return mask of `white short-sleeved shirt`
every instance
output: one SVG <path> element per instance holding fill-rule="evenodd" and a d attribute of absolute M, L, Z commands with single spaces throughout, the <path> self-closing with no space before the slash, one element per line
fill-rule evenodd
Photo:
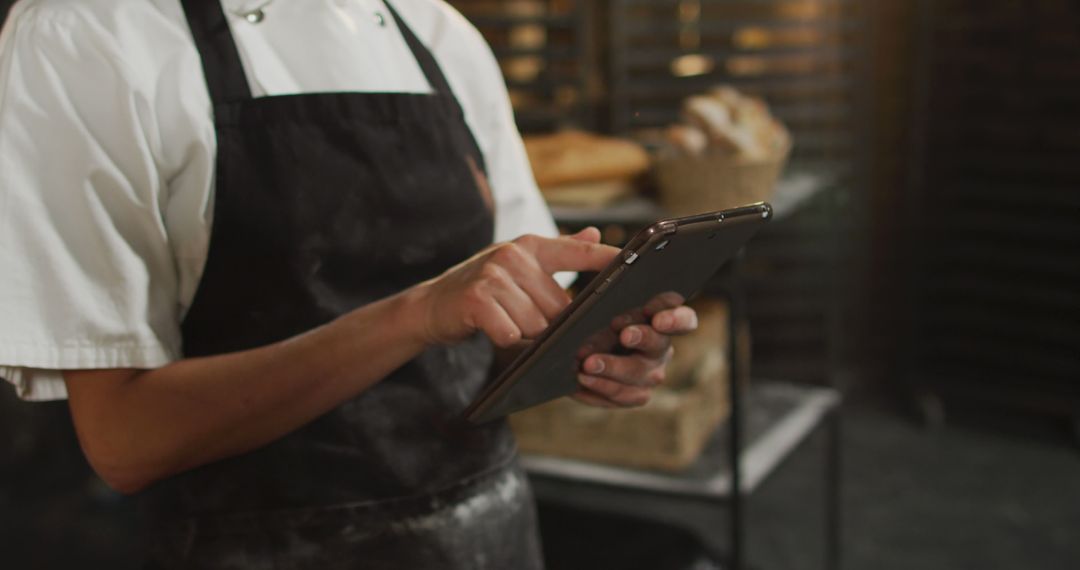
<path fill-rule="evenodd" d="M 59 370 L 162 366 L 181 357 L 179 324 L 197 286 L 205 260 L 213 205 L 213 170 L 216 148 L 211 106 L 199 60 L 178 0 L 22 0 L 13 7 L 0 39 L 0 375 L 13 383 L 25 399 L 58 399 L 67 396 Z M 381 0 L 272 0 L 261 23 L 245 21 L 243 12 L 263 4 L 265 0 L 222 0 L 255 96 L 334 91 L 431 92 L 426 80 Z M 487 163 L 496 209 L 496 240 L 506 240 L 527 232 L 554 236 L 555 227 L 534 182 L 498 65 L 480 34 L 441 0 L 394 0 L 394 7 L 436 58 L 456 94 Z"/>

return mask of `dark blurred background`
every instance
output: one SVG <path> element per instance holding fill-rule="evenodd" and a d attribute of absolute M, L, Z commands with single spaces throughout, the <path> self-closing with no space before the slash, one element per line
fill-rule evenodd
<path fill-rule="evenodd" d="M 581 0 L 453 1 L 484 33 L 502 62 L 523 133 L 547 133 L 569 126 L 622 137 L 678 121 L 682 99 L 721 83 L 763 98 L 793 134 L 794 148 L 786 172 L 813 174 L 822 186 L 754 239 L 740 267 L 753 341 L 751 376 L 833 388 L 844 394 L 841 492 L 844 566 L 850 568 L 1080 568 L 1080 311 L 1080 2 L 1073 0 Z M 5 388 L 0 393 L 0 551 L 17 561 L 16 568 L 135 567 L 138 528 L 131 505 L 93 479 L 77 450 L 63 404 L 22 404 Z M 784 461 L 748 503 L 747 536 L 751 568 L 820 568 L 818 458 L 828 441 L 810 437 Z M 713 567 L 707 558 L 666 556 L 700 551 L 700 540 L 670 526 L 601 513 L 541 505 L 552 567 L 588 567 L 575 536 L 592 533 L 587 549 L 613 553 L 631 541 L 646 551 L 623 567 Z M 710 61 L 702 73 L 677 76 L 669 63 L 690 51 Z"/>

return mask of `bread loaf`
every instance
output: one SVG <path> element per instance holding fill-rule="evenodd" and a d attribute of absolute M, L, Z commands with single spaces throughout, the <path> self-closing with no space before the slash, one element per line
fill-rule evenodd
<path fill-rule="evenodd" d="M 730 107 L 713 96 L 694 96 L 685 100 L 683 108 L 683 115 L 686 122 L 703 130 L 708 136 L 708 140 L 711 147 L 737 154 L 749 156 L 757 156 L 761 154 L 751 131 L 736 124 L 733 120 L 732 111 L 738 107 Z"/>
<path fill-rule="evenodd" d="M 666 141 L 682 153 L 691 156 L 699 156 L 703 154 L 707 148 L 709 143 L 708 137 L 703 130 L 695 126 L 679 125 L 673 125 L 666 130 Z"/>
<path fill-rule="evenodd" d="M 525 145 L 538 185 L 544 188 L 589 182 L 631 179 L 648 169 L 650 162 L 646 151 L 638 144 L 620 139 L 599 136 L 579 131 L 565 131 L 553 135 L 533 136 L 525 138 Z"/>

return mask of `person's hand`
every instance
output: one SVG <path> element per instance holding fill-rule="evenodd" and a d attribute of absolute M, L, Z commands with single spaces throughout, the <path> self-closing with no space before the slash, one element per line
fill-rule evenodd
<path fill-rule="evenodd" d="M 555 238 L 526 235 L 512 241 L 493 245 L 437 277 L 418 286 L 423 309 L 420 313 L 423 339 L 426 344 L 450 344 L 464 340 L 479 330 L 487 335 L 496 346 L 503 348 L 511 347 L 520 341 L 536 338 L 571 300 L 551 274 L 560 271 L 600 271 L 620 252 L 616 248 L 600 244 L 600 234 L 596 228 L 588 228 L 574 235 Z"/>
<path fill-rule="evenodd" d="M 697 328 L 697 316 L 693 309 L 684 305 L 685 299 L 677 293 L 671 292 L 658 295 L 641 308 L 613 319 L 610 330 L 605 332 L 611 339 L 595 338 L 593 342 L 600 345 L 617 346 L 631 352 L 626 355 L 594 353 L 588 347 L 580 354 L 583 363 L 578 378 L 582 388 L 572 396 L 577 400 L 588 405 L 608 408 L 642 406 L 649 401 L 653 389 L 664 381 L 666 365 L 672 356 L 671 336 L 689 333 Z"/>

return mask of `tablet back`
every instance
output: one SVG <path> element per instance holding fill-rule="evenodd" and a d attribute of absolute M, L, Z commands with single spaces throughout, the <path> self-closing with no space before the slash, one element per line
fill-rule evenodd
<path fill-rule="evenodd" d="M 765 202 L 744 207 L 658 222 L 636 235 L 612 263 L 589 284 L 535 342 L 510 365 L 505 372 L 482 393 L 466 412 L 466 418 L 475 423 L 487 421 L 575 392 L 579 388 L 577 377 L 582 362 L 589 354 L 619 352 L 617 333 L 628 324 L 643 323 L 659 310 L 679 305 L 702 289 L 709 279 L 737 253 L 771 215 L 771 207 Z"/>

